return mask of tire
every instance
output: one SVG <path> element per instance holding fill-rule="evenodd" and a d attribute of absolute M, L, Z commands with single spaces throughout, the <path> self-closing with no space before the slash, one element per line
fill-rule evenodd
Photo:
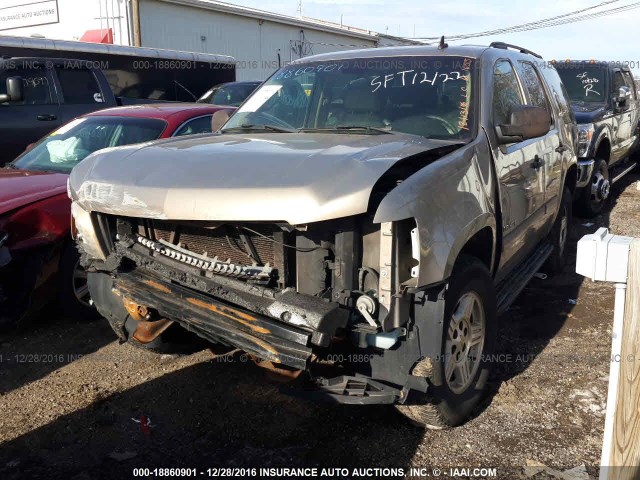
<path fill-rule="evenodd" d="M 602 159 L 595 159 L 594 168 L 588 185 L 581 190 L 579 197 L 578 204 L 582 215 L 588 218 L 592 218 L 601 213 L 608 198 L 610 189 L 608 165 L 606 161 Z"/>
<path fill-rule="evenodd" d="M 572 195 L 569 189 L 564 187 L 560 204 L 560 208 L 555 220 L 552 230 L 549 235 L 549 241 L 553 246 L 553 251 L 545 263 L 543 270 L 545 273 L 553 275 L 562 272 L 566 263 L 567 255 L 567 246 L 572 216 Z"/>
<path fill-rule="evenodd" d="M 73 244 L 69 244 L 64 247 L 61 257 L 59 270 L 60 280 L 60 295 L 58 301 L 60 307 L 65 317 L 80 321 L 88 321 L 98 319 L 99 315 L 96 309 L 89 303 L 90 297 L 87 281 L 87 273 L 80 265 L 80 255 L 76 248 Z"/>
<path fill-rule="evenodd" d="M 427 377 L 430 387 L 427 394 L 411 391 L 405 404 L 395 406 L 399 411 L 417 425 L 431 429 L 443 429 L 458 426 L 465 422 L 482 399 L 492 365 L 490 357 L 495 348 L 497 320 L 496 305 L 496 296 L 491 275 L 484 264 L 473 256 L 461 255 L 457 261 L 445 297 L 445 311 L 442 344 L 440 358 L 435 361 L 427 358 L 418 362 L 412 370 L 413 375 Z M 465 342 L 471 339 L 471 330 L 474 325 L 479 325 L 482 332 L 481 337 L 473 347 Z M 467 375 L 461 375 L 462 370 L 457 367 L 467 364 Z M 466 310 L 470 315 L 460 315 Z"/>

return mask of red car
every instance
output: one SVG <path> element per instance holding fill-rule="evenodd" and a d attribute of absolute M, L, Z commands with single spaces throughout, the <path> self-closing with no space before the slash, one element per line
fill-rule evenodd
<path fill-rule="evenodd" d="M 56 297 L 65 314 L 80 318 L 96 315 L 91 307 L 86 280 L 86 274 L 79 264 L 79 256 L 70 235 L 70 203 L 66 191 L 67 177 L 73 167 L 90 154 L 97 150 L 176 136 L 211 132 L 212 116 L 216 111 L 235 109 L 216 105 L 170 103 L 112 108 L 81 116 L 63 126 L 27 149 L 21 156 L 0 170 L 0 326 L 16 321 Z"/>

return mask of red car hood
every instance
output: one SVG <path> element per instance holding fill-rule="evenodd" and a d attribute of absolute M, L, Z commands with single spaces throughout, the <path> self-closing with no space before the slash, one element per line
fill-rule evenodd
<path fill-rule="evenodd" d="M 0 215 L 7 212 L 34 202 L 48 198 L 66 192 L 66 183 L 68 175 L 64 174 L 4 169 L 0 169 Z"/>

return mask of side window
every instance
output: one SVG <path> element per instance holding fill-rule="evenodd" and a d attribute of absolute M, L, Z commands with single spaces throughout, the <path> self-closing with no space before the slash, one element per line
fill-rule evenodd
<path fill-rule="evenodd" d="M 494 67 L 493 94 L 493 119 L 495 125 L 505 124 L 509 122 L 512 106 L 524 104 L 518 80 L 512 65 L 508 60 L 498 60 Z"/>
<path fill-rule="evenodd" d="M 624 79 L 621 72 L 619 71 L 615 71 L 614 74 L 613 91 L 614 97 L 617 96 L 619 91 L 620 87 L 626 86 L 625 83 Z"/>
<path fill-rule="evenodd" d="M 520 65 L 523 73 L 522 77 L 523 83 L 529 95 L 531 105 L 538 107 L 545 108 L 551 115 L 548 98 L 547 97 L 539 75 L 532 64 L 527 62 L 521 62 Z"/>
<path fill-rule="evenodd" d="M 13 102 L 3 104 L 5 105 L 48 105 L 54 103 L 54 97 L 47 72 L 44 68 L 18 68 L 9 70 L 0 70 L 0 93 L 6 93 L 6 81 L 8 77 L 18 76 L 22 78 L 24 99 L 20 102 Z"/>
<path fill-rule="evenodd" d="M 190 120 L 181 126 L 172 136 L 180 136 L 196 134 L 208 133 L 212 133 L 212 115 L 206 115 L 206 116 L 195 118 Z"/>
<path fill-rule="evenodd" d="M 61 87 L 65 104 L 94 104 L 103 102 L 102 94 L 94 75 L 90 70 L 83 68 L 57 68 L 56 70 Z"/>
<path fill-rule="evenodd" d="M 626 82 L 626 85 L 630 88 L 633 99 L 637 99 L 637 95 L 635 83 L 630 73 L 628 72 L 624 72 L 623 75 Z"/>

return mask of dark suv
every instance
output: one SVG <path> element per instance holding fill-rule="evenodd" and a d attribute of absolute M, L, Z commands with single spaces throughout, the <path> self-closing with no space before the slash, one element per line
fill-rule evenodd
<path fill-rule="evenodd" d="M 638 94 L 630 68 L 611 62 L 576 61 L 557 64 L 556 68 L 568 92 L 578 125 L 579 187 L 577 201 L 581 212 L 587 216 L 597 215 L 601 210 L 608 196 L 611 184 L 618 180 L 635 167 L 625 162 L 633 150 L 638 147 L 640 107 Z"/>

